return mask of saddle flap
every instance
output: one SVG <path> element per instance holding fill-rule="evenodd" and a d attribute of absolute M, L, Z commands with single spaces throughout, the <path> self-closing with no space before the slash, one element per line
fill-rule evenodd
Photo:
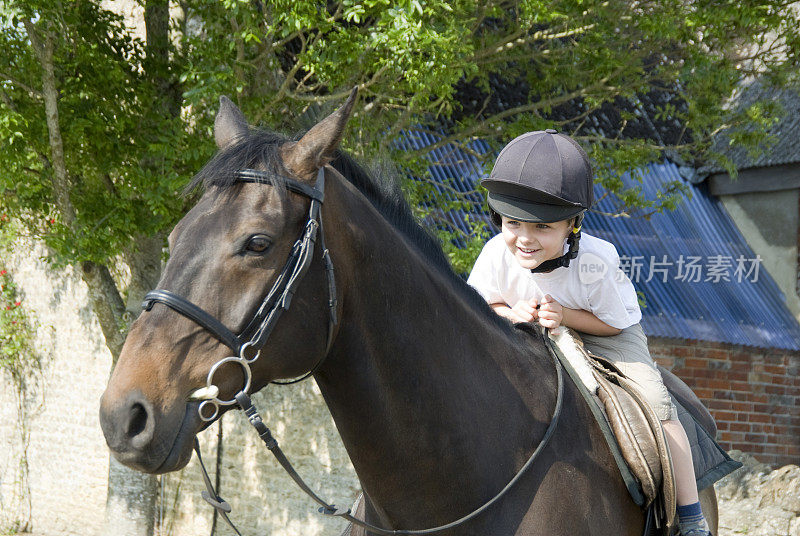
<path fill-rule="evenodd" d="M 612 429 L 627 463 L 641 485 L 649 504 L 655 499 L 662 482 L 662 467 L 655 436 L 643 410 L 622 387 L 608 380 L 599 372 L 595 372 L 596 380 L 600 386 L 597 394 L 602 403 Z"/>
<path fill-rule="evenodd" d="M 644 508 L 658 499 L 659 517 L 667 534 L 674 522 L 676 503 L 674 475 L 668 446 L 659 419 L 633 382 L 626 377 L 609 361 L 586 350 L 579 335 L 567 328 L 568 338 L 561 334 L 559 344 L 566 338 L 574 339 L 574 347 L 578 349 L 592 370 L 593 378 L 592 386 L 598 386 L 596 392 L 624 460 L 631 472 L 638 481 L 645 498 Z"/>

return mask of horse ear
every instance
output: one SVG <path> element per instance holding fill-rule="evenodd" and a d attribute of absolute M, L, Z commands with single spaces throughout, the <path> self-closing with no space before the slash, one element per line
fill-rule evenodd
<path fill-rule="evenodd" d="M 312 177 L 318 169 L 333 160 L 334 156 L 343 136 L 346 125 L 352 113 L 358 90 L 355 86 L 345 103 L 337 110 L 314 126 L 298 141 L 285 144 L 282 149 L 283 162 L 287 169 L 298 177 Z"/>
<path fill-rule="evenodd" d="M 215 120 L 214 129 L 214 134 L 217 145 L 219 149 L 223 149 L 230 145 L 248 133 L 248 126 L 243 114 L 235 104 L 225 96 L 220 96 L 220 107 Z"/>

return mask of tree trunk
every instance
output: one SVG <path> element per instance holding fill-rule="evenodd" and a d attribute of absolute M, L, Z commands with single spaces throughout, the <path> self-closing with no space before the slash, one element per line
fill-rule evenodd
<path fill-rule="evenodd" d="M 75 222 L 75 212 L 70 197 L 70 182 L 64 154 L 63 142 L 58 117 L 58 89 L 55 75 L 54 52 L 56 35 L 50 22 L 45 20 L 34 22 L 29 19 L 24 21 L 27 32 L 42 68 L 42 92 L 45 106 L 53 171 L 53 187 L 56 203 L 65 225 L 70 226 Z M 154 514 L 156 494 L 156 478 L 122 466 L 112 458 L 110 462 L 106 517 L 103 534 L 109 536 L 153 536 Z M 83 279 L 87 286 L 92 308 L 99 321 L 114 363 L 118 357 L 124 341 L 123 327 L 124 309 L 123 301 L 107 267 L 90 262 L 85 262 L 80 265 Z"/>
<path fill-rule="evenodd" d="M 102 536 L 152 536 L 154 532 L 156 500 L 158 489 L 156 476 L 142 473 L 129 468 L 121 464 L 112 456 L 110 460 L 107 498 Z"/>

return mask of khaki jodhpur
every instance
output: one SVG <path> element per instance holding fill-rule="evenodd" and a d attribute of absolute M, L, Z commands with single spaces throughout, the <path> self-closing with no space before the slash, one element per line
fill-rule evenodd
<path fill-rule="evenodd" d="M 580 332 L 585 346 L 590 352 L 606 358 L 610 361 L 637 386 L 660 420 L 678 420 L 677 409 L 672 402 L 658 369 L 648 350 L 647 339 L 639 323 L 622 330 L 619 334 L 611 336 L 596 336 Z"/>

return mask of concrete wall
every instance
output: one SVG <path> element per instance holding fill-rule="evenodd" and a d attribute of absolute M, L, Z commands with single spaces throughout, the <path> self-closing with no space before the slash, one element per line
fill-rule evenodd
<path fill-rule="evenodd" d="M 788 189 L 777 191 L 740 193 L 735 195 L 721 195 L 720 199 L 733 220 L 754 252 L 762 257 L 763 266 L 775 280 L 785 296 L 788 308 L 800 322 L 800 297 L 797 293 L 798 269 L 798 239 L 800 204 L 800 189 Z"/>
<path fill-rule="evenodd" d="M 12 259 L 3 259 L 24 294 L 24 305 L 33 309 L 40 324 L 36 344 L 44 358 L 43 390 L 29 397 L 27 410 L 30 433 L 27 455 L 29 464 L 30 507 L 21 484 L 20 460 L 22 452 L 16 391 L 6 376 L 0 384 L 0 534 L 29 517 L 34 534 L 89 536 L 99 534 L 103 525 L 110 457 L 98 422 L 98 402 L 110 374 L 111 358 L 98 325 L 86 304 L 86 287 L 69 269 L 53 274 L 39 258 L 43 251 L 22 244 Z M 339 520 L 323 519 L 313 504 L 289 479 L 239 412 L 226 415 L 222 421 L 221 495 L 233 506 L 232 518 L 245 534 L 302 535 L 340 534 L 345 524 Z M 257 407 L 301 475 L 328 500 L 349 505 L 357 496 L 357 481 L 333 423 L 313 380 L 290 387 L 271 387 L 254 397 Z M 163 499 L 157 507 L 162 520 L 155 520 L 156 534 L 185 535 L 210 534 L 213 510 L 199 497 L 203 480 L 194 459 L 184 470 L 160 478 Z M 200 435 L 205 462 L 214 475 L 218 426 L 214 425 Z M 216 535 L 234 534 L 220 520 Z"/>

